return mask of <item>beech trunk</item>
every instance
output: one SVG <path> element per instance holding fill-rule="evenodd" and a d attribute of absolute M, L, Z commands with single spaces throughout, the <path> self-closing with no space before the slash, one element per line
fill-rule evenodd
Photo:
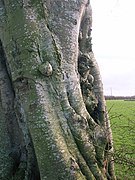
<path fill-rule="evenodd" d="M 89 0 L 17 0 L 0 0 L 0 123 L 1 127 L 0 134 L 0 179 L 5 180 L 12 179 L 19 180 L 94 180 L 115 179 L 113 163 L 113 151 L 112 136 L 109 119 L 107 114 L 101 79 L 99 69 L 92 50 L 91 36 L 92 24 L 92 15 L 91 6 Z"/>

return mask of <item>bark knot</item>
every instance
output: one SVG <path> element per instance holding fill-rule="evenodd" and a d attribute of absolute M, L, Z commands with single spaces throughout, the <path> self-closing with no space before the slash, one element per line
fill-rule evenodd
<path fill-rule="evenodd" d="M 38 69 L 42 75 L 47 76 L 51 76 L 53 71 L 52 66 L 48 61 L 40 65 Z"/>

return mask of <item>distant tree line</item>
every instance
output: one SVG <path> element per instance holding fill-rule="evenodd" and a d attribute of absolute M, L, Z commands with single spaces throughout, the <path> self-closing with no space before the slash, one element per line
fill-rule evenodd
<path fill-rule="evenodd" d="M 135 99 L 135 95 L 133 96 L 105 96 L 105 99 L 108 100 L 127 100 L 134 101 Z"/>

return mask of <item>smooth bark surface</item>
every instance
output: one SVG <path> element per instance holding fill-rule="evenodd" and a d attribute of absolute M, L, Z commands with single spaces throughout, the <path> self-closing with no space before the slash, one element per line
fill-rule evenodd
<path fill-rule="evenodd" d="M 2 129 L 0 132 L 1 136 L 0 175 L 0 179 L 16 179 L 39 180 L 37 179 L 48 180 L 70 180 L 74 179 L 78 180 L 103 179 L 115 179 L 112 154 L 113 149 L 112 144 L 112 138 L 109 119 L 106 112 L 101 79 L 99 69 L 92 50 L 91 38 L 92 12 L 89 0 L 50 0 L 46 1 L 42 0 L 30 0 L 26 1 L 18 0 L 1 0 L 0 3 L 0 97 L 0 121 Z"/>

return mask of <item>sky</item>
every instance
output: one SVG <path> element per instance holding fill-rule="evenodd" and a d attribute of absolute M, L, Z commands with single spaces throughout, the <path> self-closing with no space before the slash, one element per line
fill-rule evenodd
<path fill-rule="evenodd" d="M 134 21 L 135 15 L 135 0 L 91 0 L 93 15 L 92 41 L 93 45 L 93 50 L 99 66 L 103 82 L 104 90 L 104 95 L 126 96 L 135 95 L 135 37 L 135 19 Z"/>

